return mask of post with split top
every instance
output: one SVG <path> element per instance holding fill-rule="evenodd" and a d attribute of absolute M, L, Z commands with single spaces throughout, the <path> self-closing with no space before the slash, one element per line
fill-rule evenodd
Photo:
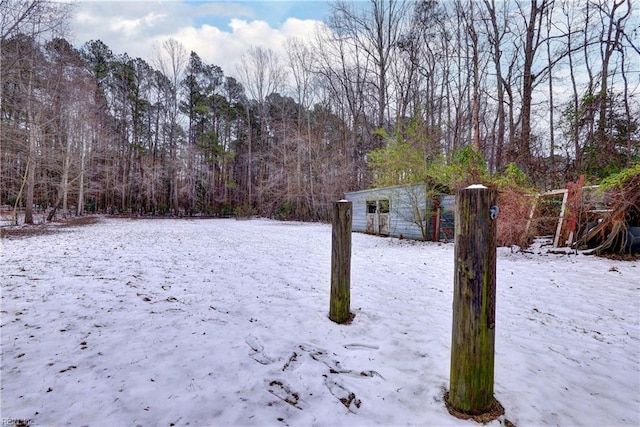
<path fill-rule="evenodd" d="M 351 249 L 352 211 L 352 202 L 346 200 L 334 201 L 332 221 L 332 248 L 330 309 L 329 318 L 336 323 L 344 323 L 348 321 L 350 316 L 350 283 Z"/>
<path fill-rule="evenodd" d="M 447 400 L 447 407 L 452 414 L 458 416 L 472 416 L 493 413 L 500 416 L 504 411 L 494 397 L 495 312 L 496 292 L 496 253 L 498 208 L 497 203 L 497 191 L 481 185 L 473 185 L 457 191 L 455 215 L 455 244 L 453 314 L 450 378 L 450 387 Z"/>

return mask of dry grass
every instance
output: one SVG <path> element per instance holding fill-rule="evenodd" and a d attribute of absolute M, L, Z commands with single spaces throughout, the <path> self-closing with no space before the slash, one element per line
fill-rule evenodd
<path fill-rule="evenodd" d="M 56 233 L 57 232 L 64 228 L 75 227 L 94 224 L 100 220 L 100 216 L 79 216 L 81 217 L 76 217 L 58 220 L 51 222 L 31 225 L 11 226 L 6 226 L 0 227 L 0 238 L 24 238 Z"/>

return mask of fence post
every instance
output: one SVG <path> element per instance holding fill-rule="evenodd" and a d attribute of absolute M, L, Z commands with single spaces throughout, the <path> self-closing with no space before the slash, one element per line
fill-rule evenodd
<path fill-rule="evenodd" d="M 349 319 L 350 313 L 350 282 L 351 248 L 352 210 L 352 203 L 344 199 L 334 203 L 332 221 L 332 249 L 331 272 L 331 285 L 330 308 L 329 318 L 336 323 L 344 323 Z"/>
<path fill-rule="evenodd" d="M 450 386 L 448 397 L 448 407 L 460 413 L 472 415 L 483 414 L 495 409 L 497 403 L 494 398 L 495 315 L 496 283 L 497 191 L 480 185 L 473 185 L 457 191 L 455 215 L 455 252 L 454 275 L 453 318 L 451 355 Z"/>

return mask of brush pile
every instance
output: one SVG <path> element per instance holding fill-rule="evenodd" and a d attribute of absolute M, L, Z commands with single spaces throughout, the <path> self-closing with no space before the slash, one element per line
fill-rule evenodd
<path fill-rule="evenodd" d="M 640 163 L 635 166 L 625 170 L 604 180 L 600 187 L 604 193 L 608 208 L 607 212 L 598 224 L 586 231 L 578 243 L 579 247 L 591 248 L 588 254 L 604 255 L 609 254 L 625 254 L 640 253 Z"/>

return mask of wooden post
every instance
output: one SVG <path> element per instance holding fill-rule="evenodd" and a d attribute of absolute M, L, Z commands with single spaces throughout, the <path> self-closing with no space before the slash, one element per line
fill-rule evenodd
<path fill-rule="evenodd" d="M 330 308 L 329 318 L 336 323 L 344 323 L 349 319 L 350 313 L 350 277 L 351 255 L 352 208 L 352 202 L 345 200 L 334 202 L 332 222 L 332 249 L 331 272 L 331 285 Z"/>
<path fill-rule="evenodd" d="M 558 248 L 560 241 L 560 237 L 564 219 L 568 196 L 569 190 L 563 190 L 563 198 L 558 223 L 555 234 L 553 246 Z"/>
<path fill-rule="evenodd" d="M 453 410 L 465 414 L 476 415 L 486 413 L 494 407 L 494 366 L 496 277 L 497 191 L 480 185 L 474 185 L 457 191 L 456 198 L 455 221 L 455 254 L 454 277 L 453 316 L 450 382 L 448 404 Z"/>
<path fill-rule="evenodd" d="M 440 196 L 436 195 L 432 197 L 433 226 L 432 235 L 432 241 L 436 242 L 440 241 L 440 216 L 441 212 L 440 205 Z"/>
<path fill-rule="evenodd" d="M 525 234 L 528 238 L 531 225 L 534 215 L 540 196 L 541 195 L 537 194 L 534 199 L 528 218 L 525 229 Z"/>

